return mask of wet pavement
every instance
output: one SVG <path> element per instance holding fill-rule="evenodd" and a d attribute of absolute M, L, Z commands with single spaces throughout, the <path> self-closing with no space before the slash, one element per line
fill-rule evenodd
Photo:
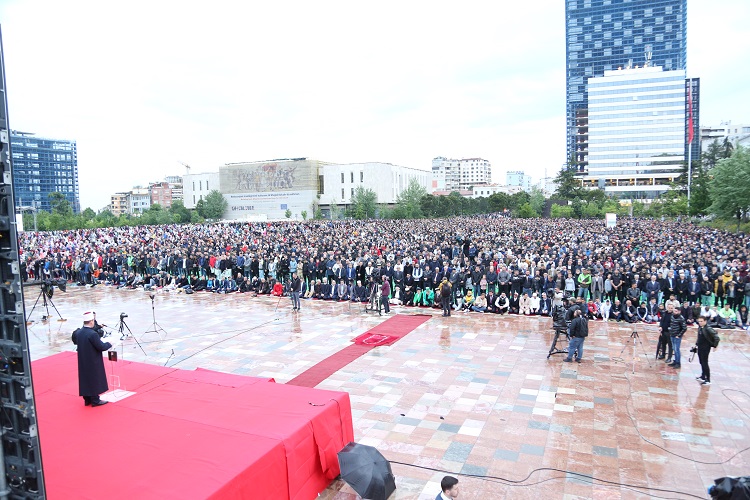
<path fill-rule="evenodd" d="M 750 411 L 750 396 L 740 392 L 750 375 L 750 341 L 745 330 L 721 330 L 721 347 L 711 354 L 712 386 L 701 386 L 694 378 L 701 374 L 698 359 L 688 363 L 689 346 L 694 343 L 697 329 L 691 327 L 683 341 L 681 371 L 654 360 L 657 332 L 656 326 L 591 322 L 582 363 L 563 363 L 559 354 L 546 359 L 552 339 L 551 319 L 457 312 L 445 319 L 437 309 L 392 307 L 394 314 L 433 314 L 431 319 L 391 346 L 377 347 L 342 369 L 316 387 L 350 392 L 356 441 L 377 447 L 391 462 L 398 483 L 395 498 L 435 499 L 444 470 L 460 475 L 461 499 L 518 498 L 690 498 L 665 491 L 629 489 L 616 483 L 678 491 L 706 498 L 706 487 L 720 476 L 746 474 L 750 469 Z M 363 311 L 361 304 L 303 301 L 300 313 L 292 313 L 289 299 L 204 293 L 188 294 L 158 291 L 152 301 L 144 290 L 74 287 L 52 297 L 64 323 L 50 306 L 51 321 L 42 321 L 45 307 L 37 304 L 28 327 L 32 360 L 75 348 L 69 338 L 84 311 L 95 310 L 100 322 L 111 326 L 113 342 L 124 359 L 187 369 L 202 368 L 252 376 L 272 377 L 282 384 L 351 343 L 353 339 L 387 318 Z M 320 498 L 343 500 L 357 499 L 350 487 L 337 480 Z M 121 341 L 117 325 L 122 312 L 132 335 Z M 38 288 L 26 288 L 27 312 L 39 295 Z M 630 334 L 640 333 L 634 344 Z"/>

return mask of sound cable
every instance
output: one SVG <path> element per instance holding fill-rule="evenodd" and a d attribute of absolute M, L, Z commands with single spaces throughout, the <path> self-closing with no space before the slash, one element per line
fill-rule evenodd
<path fill-rule="evenodd" d="M 570 476 L 578 476 L 583 481 L 600 482 L 602 486 L 623 488 L 640 493 L 647 491 L 652 498 L 673 498 L 671 497 L 664 497 L 655 495 L 649 492 L 670 493 L 695 498 L 702 500 L 706 497 L 685 492 L 642 485 L 636 485 L 603 479 L 590 475 L 556 468 L 544 467 L 534 469 L 524 478 L 520 480 L 509 479 L 497 476 L 476 474 L 460 473 L 424 466 L 395 461 L 389 461 L 390 463 L 430 471 L 479 479 L 515 487 L 522 486 L 528 487 L 538 485 L 550 481 L 561 479 L 566 479 Z M 559 476 L 546 479 L 531 483 L 525 483 L 536 473 L 546 471 L 564 473 L 566 476 Z"/>

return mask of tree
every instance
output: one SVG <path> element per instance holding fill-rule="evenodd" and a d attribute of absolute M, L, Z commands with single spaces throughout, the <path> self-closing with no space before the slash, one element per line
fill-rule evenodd
<path fill-rule="evenodd" d="M 564 206 L 556 204 L 551 205 L 551 210 L 550 214 L 552 218 L 571 218 L 573 215 L 573 210 L 571 206 Z"/>
<path fill-rule="evenodd" d="M 739 146 L 734 152 L 731 157 L 720 160 L 717 165 L 712 171 L 713 177 L 709 184 L 709 191 L 712 203 L 709 209 L 711 213 L 726 219 L 736 218 L 738 231 L 743 218 L 747 216 L 750 210 L 750 167 L 750 150 Z"/>
<path fill-rule="evenodd" d="M 201 216 L 207 219 L 221 219 L 226 211 L 228 204 L 221 192 L 217 190 L 212 190 L 205 196 L 203 207 L 203 213 L 199 212 Z"/>
<path fill-rule="evenodd" d="M 86 208 L 81 214 L 84 220 L 88 221 L 92 220 L 96 217 L 96 213 L 90 208 Z"/>
<path fill-rule="evenodd" d="M 66 196 L 62 193 L 58 192 L 53 192 L 48 195 L 52 212 L 53 214 L 57 214 L 63 217 L 67 217 L 73 214 L 72 206 Z"/>
<path fill-rule="evenodd" d="M 510 209 L 512 205 L 512 200 L 510 195 L 506 193 L 501 192 L 497 192 L 487 197 L 488 209 L 493 212 L 500 212 L 506 209 Z"/>
<path fill-rule="evenodd" d="M 510 200 L 511 204 L 510 209 L 517 209 L 521 206 L 526 203 L 530 203 L 530 194 L 524 191 L 520 191 L 510 196 Z"/>
<path fill-rule="evenodd" d="M 367 219 L 375 216 L 377 201 L 377 194 L 371 189 L 366 189 L 359 185 L 355 190 L 354 194 L 351 199 L 352 211 L 356 219 Z"/>
<path fill-rule="evenodd" d="M 421 200 L 427 193 L 426 189 L 413 177 L 404 191 L 398 195 L 396 202 L 397 207 L 394 212 L 398 211 L 400 218 L 414 219 L 423 217 L 421 204 Z"/>
<path fill-rule="evenodd" d="M 546 200 L 543 191 L 537 187 L 533 187 L 530 194 L 529 201 L 530 204 L 535 213 L 542 214 Z"/>
<path fill-rule="evenodd" d="M 189 210 L 185 207 L 182 200 L 174 200 L 171 205 L 169 209 L 170 214 L 172 215 L 175 222 L 180 223 L 191 222 L 191 214 Z"/>
<path fill-rule="evenodd" d="M 556 177 L 553 182 L 556 184 L 555 198 L 567 200 L 572 200 L 580 197 L 583 190 L 577 178 L 575 169 L 567 168 L 563 168 Z"/>
<path fill-rule="evenodd" d="M 288 219 L 290 219 L 292 215 L 292 211 L 289 209 L 288 208 L 285 212 L 285 217 Z"/>
<path fill-rule="evenodd" d="M 527 202 L 520 206 L 515 213 L 516 216 L 520 218 L 532 218 L 539 217 L 539 213 L 535 213 L 530 203 Z"/>
<path fill-rule="evenodd" d="M 300 213 L 303 219 L 303 220 L 307 220 L 308 212 L 306 210 L 302 210 L 301 213 Z"/>

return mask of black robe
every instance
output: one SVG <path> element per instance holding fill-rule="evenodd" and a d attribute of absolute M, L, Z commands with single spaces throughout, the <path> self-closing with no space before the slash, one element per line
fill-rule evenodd
<path fill-rule="evenodd" d="M 107 342 L 102 342 L 98 334 L 92 329 L 85 326 L 73 333 L 73 341 L 77 346 L 78 369 L 79 385 L 79 395 L 87 397 L 97 396 L 108 390 L 108 383 L 103 361 L 102 352 L 109 349 L 113 346 Z"/>

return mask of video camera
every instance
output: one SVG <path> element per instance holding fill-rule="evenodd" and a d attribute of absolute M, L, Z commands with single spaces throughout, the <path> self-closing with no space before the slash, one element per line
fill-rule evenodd
<path fill-rule="evenodd" d="M 66 292 L 67 285 L 67 281 L 62 278 L 54 278 L 50 279 L 46 279 L 41 281 L 41 287 L 44 294 L 51 298 L 53 295 L 55 287 L 59 288 L 62 292 Z"/>
<path fill-rule="evenodd" d="M 128 317 L 129 316 L 125 313 L 123 311 L 120 315 L 120 320 L 124 320 L 123 319 Z"/>

